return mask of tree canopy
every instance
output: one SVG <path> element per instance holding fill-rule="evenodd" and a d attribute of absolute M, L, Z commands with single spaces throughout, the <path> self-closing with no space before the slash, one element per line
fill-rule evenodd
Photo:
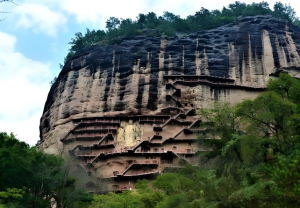
<path fill-rule="evenodd" d="M 39 208 L 50 207 L 51 203 L 51 199 L 55 199 L 57 206 L 55 207 L 69 207 L 81 201 L 73 197 L 83 197 L 86 193 L 81 190 L 75 188 L 75 179 L 70 176 L 68 166 L 70 163 L 64 161 L 61 157 L 53 155 L 47 154 L 42 151 L 37 150 L 36 147 L 31 147 L 27 144 L 18 140 L 13 133 L 9 135 L 4 132 L 0 132 L 0 207 L 14 207 L 21 208 L 26 207 Z"/>

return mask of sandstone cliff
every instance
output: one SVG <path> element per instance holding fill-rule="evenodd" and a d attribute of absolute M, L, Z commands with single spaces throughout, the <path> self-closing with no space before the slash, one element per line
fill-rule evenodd
<path fill-rule="evenodd" d="M 183 108 L 197 108 L 206 107 L 212 100 L 226 100 L 234 103 L 246 98 L 253 98 L 265 88 L 269 78 L 281 71 L 285 71 L 297 77 L 299 76 L 300 58 L 300 28 L 284 21 L 267 16 L 241 17 L 239 24 L 230 24 L 211 30 L 194 33 L 183 38 L 163 38 L 139 37 L 125 38 L 118 44 L 102 46 L 96 45 L 81 51 L 74 56 L 62 69 L 55 84 L 51 88 L 45 106 L 40 125 L 41 148 L 46 151 L 58 154 L 64 151 L 60 141 L 70 130 L 72 119 L 113 116 L 124 117 L 139 115 L 168 115 L 171 110 L 164 110 L 167 106 L 174 105 L 167 97 L 167 83 L 177 81 L 182 87 L 180 99 L 176 98 L 175 103 L 179 102 Z M 187 87 L 184 79 L 189 77 L 197 80 Z"/>

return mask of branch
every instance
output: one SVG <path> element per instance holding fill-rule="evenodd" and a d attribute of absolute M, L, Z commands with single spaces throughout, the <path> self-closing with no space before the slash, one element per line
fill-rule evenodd
<path fill-rule="evenodd" d="M 261 123 L 267 126 L 267 128 L 268 126 L 271 131 L 271 129 L 275 131 L 276 131 L 276 129 L 270 125 L 270 123 L 265 122 L 255 117 L 256 116 L 252 113 L 254 112 L 250 112 L 250 115 L 252 116 L 250 116 L 246 114 L 243 114 L 249 118 Z"/>
<path fill-rule="evenodd" d="M 3 3 L 8 2 L 13 4 L 17 6 L 19 6 L 21 5 L 17 3 L 12 0 L 0 0 L 0 3 Z M 10 12 L 0 11 L 0 13 L 7 13 L 5 14 L 10 13 L 12 12 Z M 0 21 L 3 21 L 6 17 L 2 19 L 0 19 Z"/>
<path fill-rule="evenodd" d="M 16 5 L 17 6 L 19 6 L 19 4 L 18 4 L 12 0 L 0 0 L 0 3 L 8 2 Z"/>

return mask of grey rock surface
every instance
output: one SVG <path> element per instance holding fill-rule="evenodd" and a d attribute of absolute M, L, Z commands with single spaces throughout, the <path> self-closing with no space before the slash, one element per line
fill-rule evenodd
<path fill-rule="evenodd" d="M 104 46 L 96 45 L 76 53 L 72 59 L 66 63 L 59 75 L 55 84 L 51 88 L 44 109 L 40 125 L 40 136 L 42 141 L 50 140 L 41 148 L 46 148 L 55 143 L 51 138 L 62 136 L 66 132 L 62 130 L 55 135 L 53 131 L 56 127 L 61 128 L 73 119 L 88 117 L 114 116 L 157 115 L 164 114 L 161 109 L 170 104 L 166 99 L 166 75 L 186 76 L 191 75 L 198 79 L 202 77 L 218 77 L 223 80 L 234 81 L 234 85 L 240 88 L 213 85 L 208 83 L 200 84 L 187 88 L 185 95 L 192 93 L 190 97 L 182 97 L 182 102 L 188 107 L 200 108 L 205 107 L 213 100 L 225 100 L 239 103 L 242 99 L 253 98 L 258 95 L 257 88 L 264 88 L 271 76 L 283 71 L 290 73 L 295 77 L 299 77 L 300 61 L 300 28 L 282 20 L 267 16 L 241 17 L 239 24 L 230 24 L 211 30 L 193 33 L 184 38 L 165 38 L 139 37 L 125 38 L 117 44 Z"/>

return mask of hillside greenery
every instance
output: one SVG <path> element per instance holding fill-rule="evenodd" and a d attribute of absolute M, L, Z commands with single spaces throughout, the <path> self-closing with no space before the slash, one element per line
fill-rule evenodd
<path fill-rule="evenodd" d="M 85 33 L 80 32 L 76 33 L 69 43 L 70 47 L 68 54 L 64 59 L 64 64 L 79 50 L 95 45 L 103 45 L 117 43 L 125 38 L 137 35 L 154 36 L 167 36 L 171 37 L 180 36 L 199 31 L 211 29 L 231 23 L 237 23 L 239 16 L 271 15 L 277 18 L 281 18 L 300 26 L 300 22 L 293 8 L 289 5 L 279 2 L 275 3 L 273 9 L 270 8 L 268 3 L 263 1 L 263 2 L 248 4 L 238 1 L 237 1 L 220 10 L 209 10 L 202 7 L 194 15 L 190 15 L 186 18 L 182 18 L 178 15 L 165 11 L 162 16 L 158 16 L 154 12 L 150 12 L 147 14 L 139 14 L 134 21 L 129 18 L 125 19 L 121 19 L 114 17 L 110 17 L 106 22 L 106 30 L 94 30 L 86 29 Z M 60 65 L 61 69 L 63 66 L 61 63 Z"/>

